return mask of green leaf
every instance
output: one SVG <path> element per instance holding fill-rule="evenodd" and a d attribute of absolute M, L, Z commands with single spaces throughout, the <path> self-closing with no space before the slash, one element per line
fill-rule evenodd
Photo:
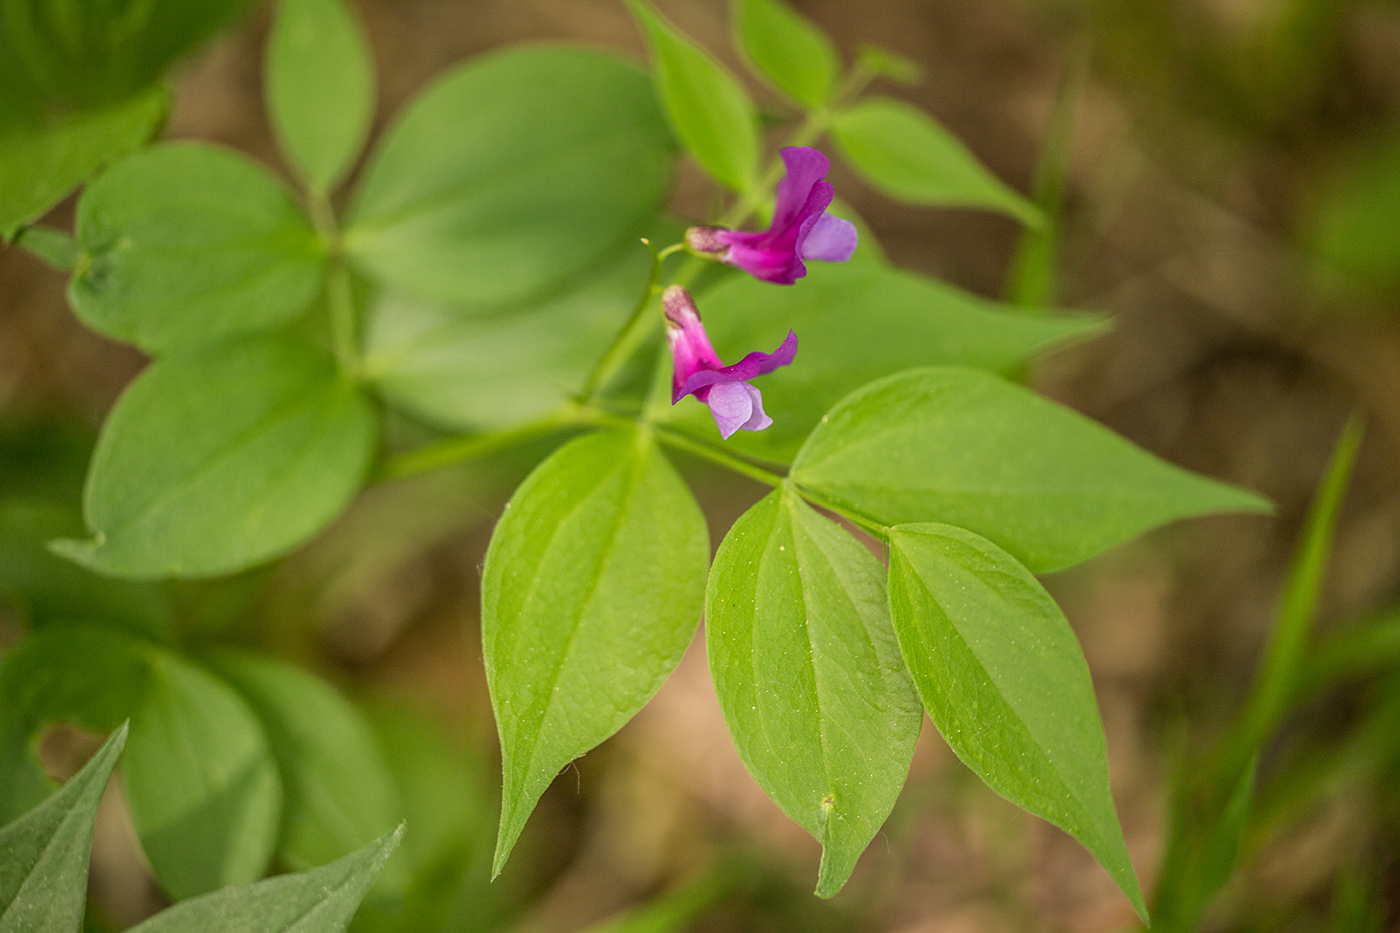
<path fill-rule="evenodd" d="M 270 36 L 266 59 L 265 89 L 269 114 L 280 145 L 313 192 L 323 196 L 343 178 L 364 146 L 373 116 L 375 89 L 373 63 L 367 40 L 354 12 L 341 0 L 281 0 Z"/>
<path fill-rule="evenodd" d="M 628 6 L 646 34 L 652 52 L 656 89 L 671 125 L 682 144 L 702 168 L 716 180 L 736 191 L 747 191 L 756 185 L 761 153 L 755 108 L 742 84 L 702 48 L 681 33 L 645 0 L 627 0 Z"/>
<path fill-rule="evenodd" d="M 1162 860 L 1153 903 L 1154 929 L 1163 933 L 1190 933 L 1198 928 L 1207 909 L 1232 876 L 1249 825 L 1257 766 L 1257 759 L 1234 776 L 1234 787 L 1200 787 L 1198 771 L 1184 769 L 1178 776 L 1170 817 L 1170 831 Z M 1223 799 L 1212 797 L 1223 792 Z"/>
<path fill-rule="evenodd" d="M 611 736 L 648 701 L 679 661 L 699 622 L 709 548 L 706 523 L 694 499 L 647 432 L 631 431 L 588 435 L 563 446 L 525 478 L 493 533 L 483 572 L 482 638 L 487 678 L 502 744 L 504 788 L 494 872 L 498 874 L 536 801 L 563 766 Z"/>
<path fill-rule="evenodd" d="M 472 60 L 442 78 L 411 104 L 390 130 L 369 164 L 344 238 L 348 254 L 372 277 L 417 297 L 482 307 L 525 301 L 549 292 L 592 268 L 657 212 L 670 193 L 674 148 L 644 73 L 610 54 L 569 48 L 512 49 Z"/>
<path fill-rule="evenodd" d="M 1004 798 L 1068 831 L 1088 849 L 1113 878 L 1146 923 L 1146 907 L 1127 852 L 1110 793 L 1105 741 L 1087 664 L 1064 615 L 1029 571 L 996 545 L 963 528 L 931 523 L 898 526 L 890 531 L 889 604 L 900 647 L 924 705 L 943 738 L 963 762 Z"/>
<path fill-rule="evenodd" d="M 876 77 L 883 77 L 905 85 L 913 85 L 923 81 L 923 72 L 919 65 L 912 60 L 888 49 L 872 44 L 863 44 L 857 51 L 857 67 Z"/>
<path fill-rule="evenodd" d="M 860 856 L 888 816 L 903 785 L 923 719 L 917 698 L 900 656 L 888 613 L 882 567 L 870 552 L 832 522 L 817 514 L 791 491 L 771 493 L 736 522 L 717 551 L 706 595 L 706 641 L 716 693 L 739 755 L 759 785 L 791 817 L 823 844 L 817 894 L 829 898 L 842 888 Z"/>
<path fill-rule="evenodd" d="M 61 504 L 44 498 L 0 499 L 0 598 L 15 604 L 30 627 L 83 622 L 114 626 L 159 642 L 173 639 L 173 606 L 162 588 L 154 583 L 117 580 L 101 576 L 50 553 L 46 545 L 53 538 L 83 533 L 83 523 L 76 501 Z"/>
<path fill-rule="evenodd" d="M 79 317 L 97 331 L 155 354 L 191 348 L 233 336 L 277 328 L 305 310 L 321 288 L 324 258 L 317 235 L 282 186 L 261 167 L 241 155 L 205 144 L 178 143 L 158 146 L 128 158 L 105 173 L 85 191 L 77 210 L 77 238 L 83 251 L 69 289 L 69 299 Z"/>
<path fill-rule="evenodd" d="M 870 384 L 843 399 L 812 433 L 793 464 L 792 478 L 801 485 L 886 525 L 937 520 L 963 526 L 997 543 L 1038 574 L 1069 567 L 1149 529 L 1177 519 L 1221 511 L 1271 511 L 1270 503 L 1256 495 L 1185 471 L 1159 459 L 1083 416 L 994 376 L 972 370 L 933 367 L 902 372 Z"/>
<path fill-rule="evenodd" d="M 109 161 L 117 159 L 142 145 L 154 134 L 166 111 L 167 97 L 164 88 L 154 88 L 129 99 L 98 109 L 80 111 L 55 117 L 12 120 L 0 133 L 0 239 L 10 239 L 21 226 L 36 219 Z"/>
<path fill-rule="evenodd" d="M 830 102 L 835 92 L 840 68 L 840 60 L 830 40 L 815 24 L 780 0 L 735 0 L 732 14 L 737 43 L 750 63 L 778 89 L 808 109 L 815 109 Z"/>
<path fill-rule="evenodd" d="M 405 827 L 401 827 L 336 862 L 313 870 L 271 878 L 247 886 L 215 892 L 171 907 L 132 929 L 128 933 L 241 933 L 254 929 L 260 933 L 338 933 L 345 930 L 361 902 L 401 839 Z"/>
<path fill-rule="evenodd" d="M 893 371 L 924 364 L 951 364 L 1007 372 L 1039 351 L 1102 331 L 1106 321 L 1095 316 L 1031 317 L 918 274 L 875 264 L 814 265 L 798 288 L 775 287 L 747 276 L 737 276 L 703 295 L 701 304 L 707 329 L 722 358 L 733 362 L 752 350 L 772 351 L 792 328 L 800 338 L 796 363 L 756 380 L 774 424 L 762 432 L 739 432 L 727 442 L 742 451 L 772 460 L 791 461 L 805 437 L 835 403 L 852 390 Z M 668 396 L 665 417 L 675 417 L 705 436 L 713 435 L 713 420 L 706 406 L 689 398 L 670 409 Z"/>
<path fill-rule="evenodd" d="M 376 422 L 371 406 L 350 383 L 339 376 L 329 356 L 289 339 L 270 336 L 157 360 L 126 389 L 103 426 L 90 471 L 84 499 L 86 519 L 96 536 L 89 543 L 63 539 L 52 544 L 59 553 L 104 573 L 126 577 L 211 576 L 240 570 L 289 551 L 334 518 L 358 490 L 375 444 Z"/>
<path fill-rule="evenodd" d="M 869 97 L 836 115 L 832 131 L 842 155 L 867 182 L 890 197 L 915 205 L 981 208 L 1000 211 L 1035 227 L 1043 221 L 1036 206 L 993 176 L 959 140 L 920 109 L 892 98 Z"/>
<path fill-rule="evenodd" d="M 559 294 L 525 306 L 497 311 L 470 311 L 390 293 L 372 303 L 365 334 L 364 372 L 391 402 L 437 424 L 458 429 L 487 429 L 513 426 L 559 408 L 580 387 L 595 361 L 604 353 L 647 281 L 652 255 L 634 239 L 605 261 L 599 270 Z"/>
<path fill-rule="evenodd" d="M 143 698 L 131 718 L 131 733 L 123 774 L 132 820 L 157 879 L 174 899 L 184 899 L 226 886 L 251 882 L 264 874 L 277 842 L 282 794 L 275 763 L 256 715 L 232 689 L 206 671 L 170 653 L 152 649 Z"/>
<path fill-rule="evenodd" d="M 61 789 L 36 808 L 0 830 L 0 905 L 0 931 L 7 933 L 41 933 L 76 930 L 81 923 L 87 891 L 87 878 L 94 822 L 101 797 L 128 735 L 125 725 L 116 731 L 86 765 Z"/>
<path fill-rule="evenodd" d="M 241 694 L 260 719 L 278 767 L 284 792 L 281 833 L 277 848 L 278 857 L 295 871 L 337 859 L 378 837 L 401 818 L 395 785 L 369 726 L 356 709 L 327 683 L 287 662 L 223 650 L 210 658 L 211 667 Z"/>

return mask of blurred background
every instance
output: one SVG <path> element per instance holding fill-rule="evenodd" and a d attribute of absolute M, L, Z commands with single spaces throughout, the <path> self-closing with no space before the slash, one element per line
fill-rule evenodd
<path fill-rule="evenodd" d="M 792 0 L 851 56 L 863 42 L 893 49 L 924 69 L 918 86 L 881 88 L 927 108 L 1012 186 L 1062 205 L 1052 243 L 1056 275 L 1032 274 L 1018 226 L 994 214 L 901 208 L 836 170 L 836 190 L 863 216 L 893 261 L 986 296 L 1111 313 L 1113 332 L 1045 359 L 1029 377 L 1035 386 L 1177 464 L 1260 491 L 1279 504 L 1276 518 L 1216 517 L 1173 526 L 1047 581 L 1085 645 L 1106 727 L 1114 793 L 1138 874 L 1149 888 L 1161 861 L 1174 770 L 1238 711 L 1264 644 L 1309 502 L 1349 412 L 1364 412 L 1368 432 L 1341 516 L 1317 625 L 1337 632 L 1400 604 L 1400 3 L 1378 0 Z M 491 523 L 538 450 L 370 490 L 339 523 L 285 563 L 222 582 L 173 587 L 185 630 L 273 650 L 325 675 L 368 709 L 405 788 L 412 845 L 436 871 L 408 916 L 366 905 L 359 929 L 567 931 L 615 922 L 613 929 L 982 931 L 1108 931 L 1132 928 L 1132 909 L 1074 840 L 986 791 L 926 726 L 903 797 L 843 893 L 828 903 L 811 896 L 820 847 L 771 804 L 744 771 L 725 733 L 699 641 L 654 702 L 616 737 L 566 771 L 545 796 L 502 880 L 486 885 L 500 773 L 479 648 L 477 579 Z M 1400 930 L 1400 670 L 1385 672 L 1350 679 L 1298 710 L 1259 763 L 1266 781 L 1238 873 L 1206 920 L 1208 930 Z M 7 482 L 64 489 L 76 508 L 86 457 L 100 419 L 144 359 L 83 329 L 65 305 L 64 278 L 16 249 L 0 249 L 0 421 Z M 380 70 L 378 127 L 431 79 L 464 57 L 519 41 L 578 41 L 643 53 L 640 38 L 618 0 L 356 0 Z M 270 10 L 259 4 L 174 70 L 175 101 L 164 136 L 223 142 L 285 171 L 262 109 L 261 58 Z M 161 907 L 114 793 L 99 820 L 91 881 L 94 900 L 118 927 Z M 677 24 L 741 73 L 723 0 L 658 0 Z M 760 490 L 739 490 L 687 463 L 705 499 L 715 542 Z M 710 194 L 697 169 L 684 169 L 676 210 L 702 217 Z M 46 764 L 60 775 L 81 738 L 58 733 L 45 741 Z M 19 637 L 19 619 L 0 604 L 0 648 Z M 71 224 L 71 198 L 47 222 Z M 609 920 L 646 902 L 651 913 Z"/>

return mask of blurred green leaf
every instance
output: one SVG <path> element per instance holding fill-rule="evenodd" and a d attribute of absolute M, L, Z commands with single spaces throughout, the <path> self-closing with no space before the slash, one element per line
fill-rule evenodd
<path fill-rule="evenodd" d="M 478 58 L 449 73 L 416 99 L 389 130 L 366 170 L 345 236 L 346 252 L 374 279 L 421 298 L 482 308 L 517 303 L 559 290 L 561 285 L 592 269 L 660 209 L 670 190 L 674 148 L 646 79 L 638 69 L 606 53 L 567 48 L 511 49 Z"/>
<path fill-rule="evenodd" d="M 916 62 L 892 51 L 875 45 L 863 44 L 857 51 L 857 67 L 877 77 L 884 77 L 902 84 L 911 85 L 919 83 L 923 80 L 922 70 Z"/>
<path fill-rule="evenodd" d="M 1031 317 L 916 273 L 873 264 L 815 265 L 797 288 L 774 286 L 746 276 L 735 276 L 701 297 L 705 323 L 716 348 L 725 359 L 735 361 L 750 350 L 772 351 L 792 328 L 799 337 L 797 362 L 756 381 L 775 424 L 762 432 L 738 432 L 727 444 L 745 452 L 775 461 L 790 461 L 822 416 L 848 392 L 891 372 L 917 365 L 953 364 L 1004 372 L 1012 369 L 1037 352 L 1103 331 L 1107 321 L 1096 316 Z M 667 397 L 664 418 L 677 420 L 703 436 L 712 436 L 714 422 L 706 406 L 689 399 L 671 408 Z"/>
<path fill-rule="evenodd" d="M 161 359 L 147 368 L 123 393 L 104 425 L 92 463 L 84 501 L 87 522 L 94 532 L 92 541 L 59 540 L 52 545 L 59 553 L 106 574 L 137 578 L 220 575 L 247 567 L 289 551 L 334 518 L 358 490 L 375 445 L 376 415 L 365 398 L 337 373 L 330 356 L 285 337 L 257 338 Z"/>
<path fill-rule="evenodd" d="M 367 39 L 352 9 L 342 0 L 281 0 L 269 40 L 264 83 L 269 114 L 281 147 L 315 194 L 324 195 L 344 177 L 365 144 L 373 115 L 375 91 L 374 67 Z"/>
<path fill-rule="evenodd" d="M 716 694 L 742 761 L 767 795 L 824 846 L 816 894 L 830 898 L 842 888 L 861 854 L 886 820 L 904 783 L 923 718 L 891 626 L 880 564 L 866 548 L 788 491 L 771 493 L 736 522 L 717 551 L 706 595 L 706 642 Z"/>
<path fill-rule="evenodd" d="M 831 130 L 842 155 L 867 182 L 890 197 L 916 205 L 979 208 L 1000 211 L 1034 227 L 1044 222 L 1039 210 L 1024 197 L 993 176 L 957 138 L 920 109 L 891 98 L 869 97 L 837 114 Z"/>
<path fill-rule="evenodd" d="M 700 616 L 709 548 L 706 522 L 691 494 L 647 432 L 628 432 L 586 435 L 567 444 L 538 466 L 517 490 L 493 534 L 483 570 L 482 639 L 487 678 L 502 744 L 504 789 L 494 871 L 498 875 L 537 800 L 564 765 L 602 742 L 630 720 L 663 683 L 690 643 Z"/>
<path fill-rule="evenodd" d="M 733 0 L 732 15 L 736 44 L 745 54 L 750 64 L 778 89 L 808 109 L 815 109 L 830 102 L 835 92 L 841 65 L 836 51 L 829 38 L 813 23 L 781 0 Z"/>
<path fill-rule="evenodd" d="M 154 353 L 191 349 L 233 336 L 276 328 L 306 310 L 321 288 L 324 259 L 321 244 L 303 214 L 280 184 L 262 167 L 241 155 L 205 144 L 173 143 L 152 148 L 120 162 L 88 187 L 78 205 L 77 236 L 82 252 L 68 295 L 79 318 L 99 332 Z"/>
<path fill-rule="evenodd" d="M 844 398 L 819 424 L 795 459 L 791 475 L 797 483 L 887 525 L 936 520 L 956 523 L 990 539 L 1039 574 L 1069 567 L 1162 523 L 1217 511 L 1270 511 L 1270 503 L 1254 494 L 1184 471 L 1155 457 L 1081 415 L 994 376 L 974 370 L 932 367 L 905 371 L 870 384 Z"/>
<path fill-rule="evenodd" d="M 1324 288 L 1346 292 L 1377 292 L 1388 295 L 1400 294 L 1400 134 L 1392 133 L 1359 150 L 1327 180 L 1304 222 L 1304 246 L 1320 261 L 1316 275 Z"/>
<path fill-rule="evenodd" d="M 271 750 L 255 714 L 233 689 L 204 670 L 168 652 L 152 650 L 148 652 L 148 675 L 140 704 L 133 714 L 123 777 L 133 824 L 157 879 L 174 900 L 184 899 L 230 885 L 248 883 L 264 875 L 278 840 L 282 792 Z"/>
<path fill-rule="evenodd" d="M 405 831 L 402 824 L 398 829 L 335 862 L 313 870 L 271 878 L 248 886 L 218 891 L 174 906 L 131 929 L 130 933 L 242 933 L 255 929 L 259 933 L 338 933 L 345 930 L 360 903 L 384 867 Z"/>
<path fill-rule="evenodd" d="M 595 361 L 602 355 L 646 285 L 652 257 L 645 247 L 633 239 L 565 291 L 519 307 L 490 311 L 472 311 L 390 293 L 375 299 L 366 325 L 364 371 L 391 402 L 441 426 L 462 429 L 507 428 L 555 410 L 580 388 Z"/>
<path fill-rule="evenodd" d="M 260 720 L 279 771 L 284 794 L 277 855 L 289 868 L 300 870 L 341 857 L 383 834 L 402 818 L 394 782 L 370 728 L 358 711 L 327 683 L 287 662 L 225 650 L 209 657 L 210 667 L 240 693 Z M 401 888 L 408 874 L 401 864 L 384 879 L 390 888 Z"/>
<path fill-rule="evenodd" d="M 43 498 L 0 498 L 0 598 L 16 604 L 29 624 L 35 627 L 58 623 L 85 622 L 116 626 L 157 641 L 167 642 L 173 639 L 174 619 L 170 600 L 157 584 L 115 580 L 95 574 L 49 552 L 47 542 L 55 538 L 83 533 L 83 523 L 76 504 L 61 504 Z"/>
<path fill-rule="evenodd" d="M 1110 793 L 1105 741 L 1087 664 L 1064 614 L 1027 569 L 994 544 L 960 527 L 929 523 L 897 526 L 890 533 L 889 603 L 899 646 L 925 706 L 941 735 L 962 761 L 1004 798 L 1068 831 L 1094 855 L 1147 922 L 1146 906 L 1131 864 Z"/>
<path fill-rule="evenodd" d="M 653 55 L 653 67 L 657 92 L 676 136 L 701 167 L 717 181 L 736 191 L 747 191 L 755 186 L 762 154 L 754 106 L 742 84 L 711 55 L 680 32 L 645 0 L 627 0 L 628 6 L 645 33 Z"/>
<path fill-rule="evenodd" d="M 22 225 L 38 218 L 103 165 L 139 147 L 153 135 L 166 112 L 167 96 L 163 88 L 154 88 L 132 98 L 97 109 L 56 115 L 13 118 L 6 121 L 0 112 L 0 160 L 0 239 L 10 239 Z"/>
<path fill-rule="evenodd" d="M 15 237 L 14 243 L 41 260 L 55 270 L 66 273 L 72 272 L 80 258 L 80 250 L 75 239 L 68 234 L 55 228 L 36 225 L 22 228 Z"/>
<path fill-rule="evenodd" d="M 87 890 L 87 878 L 94 822 L 101 797 L 127 738 L 127 726 L 122 726 L 63 788 L 28 813 L 0 829 L 0 902 L 0 931 L 7 933 L 57 933 L 76 929 L 81 922 Z"/>

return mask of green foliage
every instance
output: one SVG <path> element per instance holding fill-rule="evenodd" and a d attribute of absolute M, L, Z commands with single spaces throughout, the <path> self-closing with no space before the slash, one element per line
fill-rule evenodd
<path fill-rule="evenodd" d="M 646 431 L 593 434 L 568 443 L 535 469 L 515 493 L 493 534 L 483 571 L 482 639 L 487 678 L 502 744 L 504 787 L 495 869 L 498 874 L 536 801 L 562 767 L 613 734 L 645 704 L 679 661 L 699 621 L 709 547 L 707 527 L 692 496 Z"/>
<path fill-rule="evenodd" d="M 829 38 L 814 24 L 781 0 L 734 0 L 732 12 L 736 43 L 746 56 L 750 64 L 774 86 L 800 105 L 812 109 L 828 104 L 835 93 L 841 66 L 839 57 Z"/>
<path fill-rule="evenodd" d="M 414 101 L 392 126 L 368 166 L 344 239 L 349 256 L 369 275 L 394 288 L 425 299 L 482 307 L 525 301 L 554 290 L 592 268 L 656 214 L 668 195 L 672 169 L 672 144 L 644 74 L 609 54 L 568 48 L 526 48 L 483 56 L 447 74 Z"/>
<path fill-rule="evenodd" d="M 149 862 L 165 890 L 177 901 L 226 886 L 250 883 L 264 874 L 277 842 L 282 796 L 276 765 L 257 716 L 233 689 L 206 671 L 168 652 L 146 651 L 147 675 L 141 702 L 133 714 L 123 777 L 133 822 Z"/>
<path fill-rule="evenodd" d="M 153 89 L 129 99 L 96 109 L 58 116 L 11 120 L 0 131 L 0 239 L 9 239 L 22 226 L 38 217 L 105 164 L 139 147 L 151 137 L 166 113 L 167 97 L 164 89 Z"/>
<path fill-rule="evenodd" d="M 77 238 L 82 251 L 68 295 L 78 316 L 93 329 L 151 352 L 165 353 L 207 345 L 231 336 L 273 329 L 304 311 L 320 289 L 323 272 L 322 247 L 308 222 L 279 183 L 260 166 L 240 155 L 204 144 L 180 143 L 157 146 L 128 158 L 105 173 L 86 190 L 78 207 Z"/>
<path fill-rule="evenodd" d="M 796 457 L 791 476 L 796 483 L 887 525 L 936 520 L 959 525 L 990 539 L 1037 573 L 1069 567 L 1151 528 L 1176 519 L 1218 511 L 1269 511 L 1269 503 L 1252 494 L 1187 472 L 1162 461 L 1084 417 L 999 378 L 972 370 L 934 367 L 907 371 L 872 383 L 844 398 L 821 422 Z"/>
<path fill-rule="evenodd" d="M 556 410 L 584 381 L 594 361 L 605 351 L 620 319 L 636 301 L 652 257 L 634 238 L 600 263 L 597 272 L 574 280 L 558 293 L 503 310 L 473 311 L 389 293 L 372 303 L 366 326 L 364 372 L 398 406 L 446 427 L 480 429 L 506 427 Z"/>
<path fill-rule="evenodd" d="M 1188 933 L 1197 929 L 1207 909 L 1232 876 L 1249 826 L 1256 775 L 1256 764 L 1252 763 L 1238 774 L 1234 788 L 1211 787 L 1203 800 L 1198 776 L 1184 768 L 1178 778 L 1170 816 L 1168 844 L 1164 855 L 1154 896 L 1154 929 L 1166 933 Z"/>
<path fill-rule="evenodd" d="M 744 192 L 754 188 L 758 175 L 761 150 L 755 107 L 741 83 L 702 48 L 678 31 L 645 0 L 627 0 L 628 6 L 645 33 L 652 51 L 656 88 L 672 128 L 687 151 L 709 175 L 732 190 Z"/>
<path fill-rule="evenodd" d="M 400 841 L 405 829 L 401 827 L 335 862 L 313 870 L 271 878 L 245 887 L 226 889 L 181 903 L 134 927 L 129 933 L 242 933 L 251 929 L 264 933 L 338 933 L 345 930 L 360 903 Z"/>
<path fill-rule="evenodd" d="M 900 648 L 926 709 L 945 740 L 961 760 L 1002 796 L 1071 833 L 1097 858 L 1146 921 L 1146 907 L 1130 862 L 1110 794 L 1105 742 L 1088 669 L 1075 637 L 1060 609 L 1027 569 L 996 545 L 963 528 L 931 523 L 898 526 L 890 532 L 889 606 Z"/>
<path fill-rule="evenodd" d="M 837 114 L 831 132 L 842 154 L 868 183 L 889 196 L 908 203 L 928 206 L 971 207 L 1000 211 L 1035 227 L 1044 221 L 1037 207 L 993 176 L 960 141 L 920 109 L 892 98 L 869 97 Z"/>
<path fill-rule="evenodd" d="M 816 893 L 829 898 L 843 887 L 859 857 L 888 816 L 903 785 L 922 721 L 917 697 L 900 656 L 888 613 L 881 567 L 874 555 L 787 490 L 772 493 L 737 521 L 717 551 L 706 596 L 706 641 L 716 693 L 740 757 L 765 792 L 791 817 L 823 844 L 823 856 Z"/>
<path fill-rule="evenodd" d="M 782 414 L 763 432 L 740 432 L 730 439 L 728 446 L 772 460 L 791 461 L 807 435 L 830 408 L 850 392 L 893 371 L 919 365 L 950 364 L 1006 372 L 1027 360 L 1032 354 L 1103 330 L 1104 319 L 1090 316 L 1033 318 L 918 274 L 876 264 L 827 265 L 814 263 L 799 287 L 777 288 L 749 277 L 734 277 L 701 296 L 707 329 L 722 357 L 733 360 L 752 349 L 772 350 L 792 328 L 800 337 L 796 364 L 763 377 L 762 392 L 768 410 Z M 712 417 L 703 405 L 689 398 L 668 412 L 703 435 L 712 430 Z M 852 315 L 859 315 L 860 326 L 851 327 Z"/>
<path fill-rule="evenodd" d="M 260 720 L 279 771 L 284 795 L 277 855 L 284 864 L 297 870 L 325 863 L 345 855 L 383 834 L 401 818 L 395 785 L 370 728 L 355 708 L 329 685 L 289 663 L 224 650 L 210 657 L 211 668 L 240 693 Z M 405 876 L 401 867 L 386 880 L 400 887 Z"/>
<path fill-rule="evenodd" d="M 289 550 L 336 517 L 360 486 L 375 441 L 376 419 L 367 401 L 337 373 L 330 357 L 290 338 L 268 336 L 157 360 L 127 388 L 105 423 L 92 464 L 84 500 L 86 518 L 95 535 L 91 541 L 60 540 L 53 545 L 61 553 L 103 573 L 138 578 L 212 575 L 240 570 Z"/>
<path fill-rule="evenodd" d="M 867 44 L 859 48 L 857 58 L 857 67 L 873 76 L 886 78 L 902 84 L 911 85 L 916 84 L 923 80 L 923 73 L 921 67 L 911 59 L 879 46 Z"/>
<path fill-rule="evenodd" d="M 373 64 L 366 36 L 345 0 L 281 0 L 269 41 L 264 79 L 268 110 L 279 143 L 312 192 L 323 196 L 342 179 L 364 146 L 373 116 L 375 89 Z"/>
<path fill-rule="evenodd" d="M 127 738 L 127 726 L 120 727 L 86 765 L 64 787 L 33 810 L 0 829 L 0 905 L 0 930 L 4 933 L 64 933 L 77 929 L 82 920 L 93 828 L 97 809 L 110 775 Z"/>

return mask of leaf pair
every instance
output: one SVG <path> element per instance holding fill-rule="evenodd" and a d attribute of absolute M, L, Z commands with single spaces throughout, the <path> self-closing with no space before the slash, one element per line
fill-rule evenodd
<path fill-rule="evenodd" d="M 63 933 L 81 928 L 93 827 L 104 788 L 128 738 L 128 727 L 123 723 L 72 780 L 37 807 L 0 830 L 0 850 L 7 855 L 0 863 L 0 930 Z M 403 826 L 333 863 L 298 875 L 288 875 L 237 888 L 230 888 L 187 901 L 133 928 L 141 933 L 245 930 L 255 926 L 259 930 L 307 933 L 332 933 L 345 929 L 362 899 L 397 846 L 403 832 Z"/>
<path fill-rule="evenodd" d="M 30 635 L 0 664 L 0 695 L 5 715 L 0 751 L 12 770 L 30 760 L 30 739 L 48 722 L 73 722 L 101 730 L 130 718 L 125 783 L 133 824 L 157 878 L 172 897 L 183 898 L 261 877 L 275 853 L 281 863 L 299 869 L 337 858 L 387 830 L 398 817 L 394 787 L 367 727 L 348 703 L 325 684 L 290 665 L 227 652 L 211 658 L 212 669 L 107 628 L 55 626 Z"/>
<path fill-rule="evenodd" d="M 891 197 L 916 205 L 973 207 L 1000 211 L 1032 225 L 1041 223 L 1040 213 L 1030 202 L 994 177 L 953 135 L 917 108 L 890 98 L 872 98 L 854 103 L 837 95 L 840 60 L 828 36 L 780 0 L 734 0 L 733 17 L 735 39 L 747 60 L 774 87 L 812 114 L 808 125 L 817 133 L 830 128 L 843 157 L 874 187 Z M 645 0 L 627 0 L 647 36 L 653 55 L 657 92 L 678 139 L 706 172 L 730 189 L 747 194 L 754 192 L 760 180 L 762 148 L 756 108 L 742 84 L 707 52 L 675 28 Z"/>

